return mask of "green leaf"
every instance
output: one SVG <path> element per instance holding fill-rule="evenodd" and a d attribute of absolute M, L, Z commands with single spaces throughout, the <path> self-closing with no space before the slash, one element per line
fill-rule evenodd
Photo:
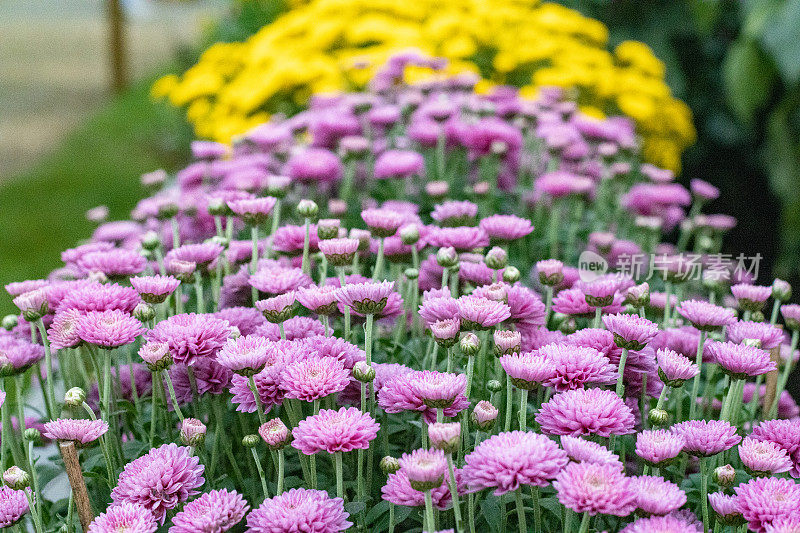
<path fill-rule="evenodd" d="M 768 59 L 754 42 L 740 39 L 733 43 L 726 56 L 723 65 L 723 76 L 726 94 L 729 105 L 738 118 L 747 123 L 751 123 L 755 116 L 756 112 L 766 104 L 771 92 L 775 79 L 775 72 Z"/>
<path fill-rule="evenodd" d="M 499 497 L 489 493 L 481 502 L 480 506 L 482 514 L 488 523 L 491 531 L 499 531 L 501 526 L 502 517 L 499 502 Z"/>
<path fill-rule="evenodd" d="M 800 0 L 786 0 L 782 7 L 771 17 L 764 27 L 762 41 L 765 48 L 772 56 L 782 76 L 787 83 L 794 84 L 800 81 Z"/>
<path fill-rule="evenodd" d="M 354 502 L 349 502 L 344 505 L 346 511 L 351 515 L 356 515 L 365 509 L 366 506 L 364 502 L 356 501 L 352 501 Z"/>
<path fill-rule="evenodd" d="M 552 497 L 540 498 L 539 502 L 541 507 L 550 512 L 555 516 L 560 524 L 562 513 L 562 507 L 555 496 Z"/>

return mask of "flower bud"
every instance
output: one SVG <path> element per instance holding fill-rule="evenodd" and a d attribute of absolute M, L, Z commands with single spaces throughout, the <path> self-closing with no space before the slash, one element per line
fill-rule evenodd
<path fill-rule="evenodd" d="M 488 194 L 490 190 L 490 184 L 486 181 L 476 182 L 473 188 L 473 194 L 480 196 L 484 196 Z"/>
<path fill-rule="evenodd" d="M 415 268 L 407 268 L 404 272 L 405 277 L 409 279 L 410 280 L 414 280 L 418 278 L 419 276 L 419 270 Z"/>
<path fill-rule="evenodd" d="M 399 462 L 397 458 L 389 456 L 386 456 L 381 459 L 380 463 L 380 467 L 383 473 L 387 475 L 397 472 L 400 468 Z"/>
<path fill-rule="evenodd" d="M 3 481 L 5 485 L 14 490 L 21 490 L 30 486 L 30 477 L 28 473 L 17 466 L 12 466 L 3 473 Z"/>
<path fill-rule="evenodd" d="M 519 352 L 521 343 L 521 335 L 518 331 L 504 330 L 495 330 L 493 335 L 495 354 L 498 357 L 509 354 Z"/>
<path fill-rule="evenodd" d="M 507 266 L 503 272 L 503 280 L 507 283 L 511 284 L 515 283 L 520 280 L 521 276 L 519 269 L 513 266 Z"/>
<path fill-rule="evenodd" d="M 288 176 L 276 175 L 270 175 L 267 181 L 266 194 L 274 197 L 280 199 L 285 197 L 291 184 L 291 180 Z"/>
<path fill-rule="evenodd" d="M 207 429 L 205 424 L 200 420 L 193 418 L 185 418 L 181 424 L 180 433 L 181 442 L 187 446 L 198 447 L 202 446 L 205 440 Z"/>
<path fill-rule="evenodd" d="M 437 262 L 441 267 L 446 268 L 450 268 L 455 267 L 458 263 L 458 255 L 454 247 L 445 247 L 438 250 L 436 256 Z"/>
<path fill-rule="evenodd" d="M 747 338 L 742 341 L 742 342 L 745 346 L 749 346 L 753 347 L 758 348 L 760 349 L 762 344 L 760 339 Z"/>
<path fill-rule="evenodd" d="M 750 320 L 754 322 L 764 322 L 766 319 L 764 314 L 760 309 L 759 311 L 755 311 L 751 313 Z"/>
<path fill-rule="evenodd" d="M 250 434 L 243 437 L 242 442 L 243 446 L 247 448 L 254 448 L 258 444 L 260 440 L 258 435 L 254 434 Z"/>
<path fill-rule="evenodd" d="M 197 264 L 195 262 L 173 259 L 167 265 L 166 271 L 182 282 L 188 282 L 192 280 L 194 273 L 197 268 Z"/>
<path fill-rule="evenodd" d="M 209 199 L 207 207 L 209 214 L 213 216 L 225 216 L 229 214 L 229 209 L 225 202 L 222 198 L 217 197 L 213 197 Z"/>
<path fill-rule="evenodd" d="M 442 450 L 446 454 L 451 454 L 458 451 L 461 438 L 461 425 L 456 421 L 451 423 L 435 423 L 428 426 L 428 431 L 431 447 Z"/>
<path fill-rule="evenodd" d="M 477 403 L 470 416 L 470 420 L 474 427 L 482 431 L 489 431 L 495 424 L 499 412 L 497 408 L 486 400 Z"/>
<path fill-rule="evenodd" d="M 489 380 L 486 385 L 487 390 L 491 393 L 496 393 L 502 390 L 502 385 L 500 381 L 496 380 L 492 379 L 494 380 Z"/>
<path fill-rule="evenodd" d="M 729 464 L 720 466 L 715 469 L 713 473 L 713 479 L 720 487 L 725 488 L 731 487 L 735 481 L 736 475 L 736 470 Z"/>
<path fill-rule="evenodd" d="M 399 235 L 403 244 L 406 245 L 412 245 L 416 244 L 419 240 L 420 236 L 419 229 L 416 224 L 409 224 L 409 225 L 402 227 L 399 232 Z"/>
<path fill-rule="evenodd" d="M 41 433 L 38 429 L 34 428 L 27 428 L 24 434 L 24 439 L 27 441 L 36 443 L 40 442 L 42 437 Z"/>
<path fill-rule="evenodd" d="M 458 318 L 435 321 L 430 327 L 432 336 L 437 343 L 441 346 L 447 348 L 451 347 L 456 343 L 460 327 L 460 322 Z"/>
<path fill-rule="evenodd" d="M 146 250 L 152 251 L 156 249 L 162 244 L 160 236 L 154 231 L 148 231 L 143 235 L 141 243 L 142 247 Z"/>
<path fill-rule="evenodd" d="M 669 413 L 662 409 L 652 409 L 649 413 L 649 419 L 650 423 L 654 426 L 664 426 L 668 423 L 669 419 Z"/>
<path fill-rule="evenodd" d="M 10 314 L 3 317 L 2 322 L 2 326 L 5 330 L 10 331 L 18 325 L 18 316 Z"/>
<path fill-rule="evenodd" d="M 78 387 L 73 387 L 65 393 L 64 401 L 67 406 L 72 407 L 81 407 L 86 398 L 86 392 L 82 388 Z"/>
<path fill-rule="evenodd" d="M 567 316 L 559 321 L 558 330 L 563 333 L 567 335 L 573 333 L 577 330 L 577 325 L 573 317 Z"/>
<path fill-rule="evenodd" d="M 154 342 L 150 341 L 143 345 L 139 350 L 139 355 L 152 372 L 156 372 L 167 369 L 172 365 L 173 361 L 172 355 L 169 351 L 169 347 L 166 343 Z"/>
<path fill-rule="evenodd" d="M 312 219 L 317 217 L 319 210 L 318 205 L 312 200 L 306 199 L 302 199 L 298 204 L 296 209 L 298 214 L 303 218 Z"/>
<path fill-rule="evenodd" d="M 24 293 L 19 295 L 13 299 L 13 303 L 19 308 L 26 321 L 31 322 L 35 322 L 49 312 L 49 306 L 45 289 L 39 288 Z"/>
<path fill-rule="evenodd" d="M 426 184 L 425 189 L 427 194 L 435 199 L 439 199 L 444 197 L 448 194 L 449 190 L 449 184 L 445 181 L 431 181 Z"/>
<path fill-rule="evenodd" d="M 477 355 L 478 351 L 479 351 L 481 346 L 481 342 L 479 338 L 473 332 L 469 332 L 462 335 L 460 339 L 459 344 L 461 350 L 465 355 L 469 357 Z"/>
<path fill-rule="evenodd" d="M 790 299 L 792 294 L 792 290 L 791 286 L 787 281 L 780 279 L 776 278 L 772 285 L 772 297 L 776 300 L 782 303 L 786 302 Z"/>
<path fill-rule="evenodd" d="M 493 270 L 499 270 L 503 269 L 507 266 L 508 260 L 507 252 L 503 249 L 499 247 L 492 247 L 486 255 L 484 259 L 486 266 Z"/>
<path fill-rule="evenodd" d="M 540 283 L 546 286 L 555 286 L 562 282 L 564 277 L 563 270 L 563 263 L 556 259 L 548 259 L 536 262 L 536 267 L 538 274 Z"/>
<path fill-rule="evenodd" d="M 363 383 L 368 383 L 372 382 L 375 378 L 376 373 L 374 368 L 365 361 L 357 361 L 353 367 L 352 373 L 355 378 L 359 381 Z"/>
<path fill-rule="evenodd" d="M 133 314 L 134 317 L 141 322 L 148 322 L 154 319 L 155 315 L 155 310 L 150 304 L 143 302 L 139 302 L 134 309 Z"/>
<path fill-rule="evenodd" d="M 261 425 L 258 431 L 261 437 L 270 449 L 277 450 L 286 446 L 291 441 L 291 433 L 283 422 L 283 421 L 278 418 L 274 418 Z"/>

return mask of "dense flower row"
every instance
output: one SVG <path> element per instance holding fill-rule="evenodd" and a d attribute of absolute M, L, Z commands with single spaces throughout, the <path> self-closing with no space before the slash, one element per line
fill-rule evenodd
<path fill-rule="evenodd" d="M 531 102 L 502 87 L 480 97 L 465 76 L 410 86 L 401 82 L 408 66 L 431 64 L 429 59 L 409 53 L 392 57 L 376 74 L 369 92 L 314 98 L 308 111 L 260 126 L 231 147 L 206 141 L 193 144 L 196 161 L 172 177 L 157 171 L 142 178 L 156 192 L 138 204 L 130 220 L 100 223 L 90 240 L 61 254 L 65 265 L 47 278 L 6 285 L 22 315 L 5 317 L 0 338 L 3 487 L 0 491 L 0 526 L 15 526 L 28 516 L 35 532 L 76 528 L 76 515 L 90 532 L 221 532 L 243 527 L 254 532 L 416 531 L 556 531 L 693 532 L 747 527 L 760 533 L 795 531 L 800 515 L 800 408 L 783 389 L 797 358 L 800 306 L 788 303 L 792 287 L 780 280 L 763 287 L 735 261 L 718 254 L 723 235 L 736 221 L 700 211 L 719 191 L 697 179 L 686 190 L 670 172 L 639 162 L 639 140 L 629 119 L 587 117 L 556 88 Z M 75 498 L 53 501 L 42 489 L 49 474 L 36 458 L 56 454 L 54 440 L 63 458 Z M 612 270 L 601 273 L 575 267 L 583 250 Z M 46 414 L 43 421 L 28 418 L 40 397 Z M 645 270 L 628 270 L 633 258 L 644 258 Z"/>
<path fill-rule="evenodd" d="M 533 97 L 541 86 L 576 88 L 580 105 L 596 114 L 621 112 L 634 119 L 644 141 L 643 154 L 648 161 L 677 171 L 682 151 L 693 142 L 695 133 L 687 106 L 672 96 L 664 80 L 664 66 L 642 42 L 624 41 L 611 52 L 607 51 L 608 29 L 601 23 L 559 5 L 528 0 L 430 0 L 407 2 L 364 0 L 317 0 L 289 12 L 243 43 L 216 43 L 205 52 L 198 63 L 181 76 L 166 76 L 153 87 L 154 94 L 186 109 L 198 135 L 226 143 L 276 113 L 290 112 L 305 104 L 311 94 L 363 87 L 389 55 L 411 47 L 451 60 L 446 72 L 483 74 L 482 91 L 499 83 L 522 87 L 524 96 Z M 433 77 L 437 71 L 424 67 L 411 69 L 406 75 L 412 82 Z"/>

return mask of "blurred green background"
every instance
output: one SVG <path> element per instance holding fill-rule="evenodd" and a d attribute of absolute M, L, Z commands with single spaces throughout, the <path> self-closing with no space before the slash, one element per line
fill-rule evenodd
<path fill-rule="evenodd" d="M 142 194 L 137 176 L 157 168 L 176 169 L 185 161 L 191 134 L 179 111 L 149 101 L 149 84 L 161 74 L 185 70 L 211 41 L 244 39 L 279 13 L 283 3 L 270 0 L 123 1 L 128 16 L 126 23 L 129 70 L 134 81 L 126 91 L 110 97 L 107 90 L 104 0 L 49 0 L 33 3 L 17 0 L 0 0 L 0 211 L 0 283 L 43 276 L 58 264 L 59 252 L 89 235 L 92 226 L 84 219 L 85 210 L 101 204 L 109 206 L 112 218 L 124 218 Z M 764 255 L 760 280 L 765 284 L 775 274 L 799 283 L 800 235 L 800 0 L 581 0 L 559 2 L 605 22 L 611 32 L 612 45 L 629 38 L 644 41 L 667 65 L 667 75 L 674 92 L 692 107 L 699 135 L 698 143 L 685 153 L 682 180 L 698 177 L 714 182 L 724 193 L 710 209 L 735 215 L 741 221 L 726 242 L 727 252 Z M 0 314 L 14 311 L 6 294 L 0 297 Z M 86 57 L 74 57 L 78 48 Z"/>

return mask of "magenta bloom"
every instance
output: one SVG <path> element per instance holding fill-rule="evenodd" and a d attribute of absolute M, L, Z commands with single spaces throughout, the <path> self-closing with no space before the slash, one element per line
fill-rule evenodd
<path fill-rule="evenodd" d="M 736 299 L 739 306 L 742 310 L 759 311 L 763 306 L 772 293 L 771 287 L 767 286 L 759 286 L 742 283 L 731 286 L 731 292 Z"/>
<path fill-rule="evenodd" d="M 198 359 L 209 358 L 214 358 L 216 354 L 226 343 L 232 331 L 227 321 L 216 318 L 212 315 L 190 314 L 175 315 L 158 323 L 154 329 L 147 333 L 146 337 L 149 342 L 162 342 L 167 344 L 175 362 L 192 366 Z"/>
<path fill-rule="evenodd" d="M 305 359 L 289 363 L 283 370 L 280 386 L 285 392 L 285 398 L 295 398 L 303 401 L 310 402 L 343 391 L 347 386 L 350 380 L 350 373 L 344 366 L 343 361 L 330 357 L 311 356 Z"/>
<path fill-rule="evenodd" d="M 26 292 L 14 298 L 13 302 L 19 309 L 24 318 L 29 321 L 35 321 L 49 313 L 49 305 L 47 296 L 47 292 L 45 288 L 41 288 Z"/>
<path fill-rule="evenodd" d="M 478 226 L 488 234 L 490 238 L 505 241 L 509 241 L 521 238 L 529 234 L 533 231 L 533 225 L 529 220 L 513 215 L 503 215 L 497 214 L 482 218 Z"/>
<path fill-rule="evenodd" d="M 413 394 L 420 398 L 425 405 L 431 408 L 445 409 L 451 407 L 459 396 L 463 396 L 465 391 L 467 382 L 466 375 L 460 374 L 425 370 L 423 371 L 414 373 L 410 382 L 410 387 Z"/>
<path fill-rule="evenodd" d="M 206 242 L 194 244 L 185 244 L 168 252 L 164 259 L 165 265 L 168 265 L 174 261 L 184 261 L 196 264 L 198 270 L 207 270 L 211 265 L 223 252 L 223 247 L 219 244 L 212 242 Z"/>
<path fill-rule="evenodd" d="M 352 263 L 356 253 L 359 249 L 360 243 L 359 239 L 349 238 L 333 238 L 319 241 L 319 249 L 325 256 L 332 266 L 344 266 Z"/>
<path fill-rule="evenodd" d="M 251 511 L 247 518 L 247 531 L 254 533 L 268 533 L 291 532 L 337 533 L 349 529 L 353 524 L 346 519 L 350 516 L 344 509 L 344 501 L 340 498 L 330 498 L 324 491 L 299 488 L 301 489 L 291 489 L 278 496 L 265 500 L 259 508 Z"/>
<path fill-rule="evenodd" d="M 618 466 L 621 470 L 623 467 L 618 456 L 602 445 L 579 437 L 575 437 L 567 435 L 560 436 L 561 446 L 571 461 L 578 462 L 586 462 L 604 464 L 612 464 Z"/>
<path fill-rule="evenodd" d="M 482 248 L 489 245 L 489 236 L 482 228 L 469 226 L 457 226 L 459 227 L 432 228 L 430 232 L 426 237 L 428 244 L 436 248 L 444 248 L 451 247 L 461 252 L 471 251 L 477 248 Z"/>
<path fill-rule="evenodd" d="M 357 346 L 338 337 L 324 337 L 320 335 L 306 337 L 300 341 L 299 345 L 322 357 L 334 358 L 342 362 L 345 368 L 352 369 L 356 362 L 365 360 L 365 352 Z"/>
<path fill-rule="evenodd" d="M 310 311 L 319 315 L 330 315 L 336 311 L 336 295 L 338 291 L 337 287 L 328 285 L 320 287 L 314 286 L 305 288 L 301 288 L 296 291 L 296 299 L 301 305 Z"/>
<path fill-rule="evenodd" d="M 316 415 L 311 416 L 299 422 L 293 433 L 294 439 L 291 445 L 306 455 L 311 455 L 321 451 L 329 453 L 348 452 L 354 449 L 367 449 L 370 443 L 377 435 L 380 426 L 368 413 L 364 413 L 355 407 L 342 407 L 338 411 L 323 409 Z"/>
<path fill-rule="evenodd" d="M 761 348 L 765 350 L 770 350 L 780 345 L 783 339 L 783 331 L 777 327 L 768 323 L 747 321 L 738 321 L 729 325 L 726 330 L 727 340 L 737 344 L 741 344 L 747 339 L 751 339 L 758 340 L 761 344 Z"/>
<path fill-rule="evenodd" d="M 433 291 L 426 292 L 423 296 L 423 301 L 419 308 L 419 314 L 425 325 L 429 327 L 434 323 L 441 320 L 446 320 L 460 317 L 458 300 L 451 297 L 448 289 L 445 295 L 440 296 Z"/>
<path fill-rule="evenodd" d="M 630 488 L 635 494 L 636 508 L 647 515 L 666 515 L 682 507 L 687 501 L 686 494 L 676 484 L 666 480 L 660 476 L 637 476 L 630 479 Z"/>
<path fill-rule="evenodd" d="M 800 304 L 786 304 L 781 306 L 781 313 L 788 328 L 793 330 L 800 329 Z"/>
<path fill-rule="evenodd" d="M 588 347 L 578 347 L 565 344 L 549 344 L 539 349 L 538 353 L 546 359 L 552 366 L 554 370 L 554 375 L 543 383 L 547 386 L 551 387 L 560 392 L 580 388 L 589 383 L 602 384 L 606 385 L 615 383 L 617 379 L 617 371 L 611 364 L 608 358 L 596 349 Z"/>
<path fill-rule="evenodd" d="M 109 426 L 104 420 L 72 419 L 61 418 L 44 423 L 44 430 L 43 435 L 50 439 L 62 441 L 72 441 L 79 447 L 83 447 L 91 444 L 107 432 Z"/>
<path fill-rule="evenodd" d="M 559 502 L 566 507 L 578 513 L 588 512 L 592 516 L 598 514 L 606 514 L 618 516 L 628 516 L 636 507 L 635 499 L 636 494 L 630 487 L 630 480 L 616 465 L 581 462 L 583 463 L 569 463 L 557 476 L 553 484 L 556 489 Z"/>
<path fill-rule="evenodd" d="M 378 405 L 388 413 L 398 413 L 406 410 L 423 412 L 426 421 L 431 424 L 435 419 L 435 408 L 428 407 L 414 391 L 411 383 L 415 381 L 419 382 L 418 374 L 422 371 L 408 371 L 403 368 L 397 368 L 397 373 L 386 379 L 381 387 L 375 386 L 378 393 Z M 463 394 L 459 394 L 450 407 L 444 408 L 443 414 L 448 417 L 453 417 L 470 406 L 470 402 Z"/>
<path fill-rule="evenodd" d="M 325 149 L 312 147 L 296 153 L 289 160 L 286 167 L 286 171 L 289 177 L 296 181 L 303 183 L 313 183 L 318 182 L 322 183 L 338 181 L 341 177 L 343 172 L 342 164 L 337 155 Z"/>
<path fill-rule="evenodd" d="M 27 340 L 18 337 L 1 329 L 0 330 L 0 369 L 7 374 L 15 374 L 23 372 L 44 357 L 44 350 L 43 346 L 37 344 L 33 344 Z"/>
<path fill-rule="evenodd" d="M 752 432 L 748 438 L 765 441 L 773 442 L 791 454 L 795 453 L 800 447 L 800 419 L 784 420 L 778 419 L 764 421 L 754 427 Z"/>
<path fill-rule="evenodd" d="M 439 486 L 442 482 L 447 471 L 447 463 L 445 455 L 442 450 L 432 449 L 417 449 L 409 453 L 404 453 L 399 460 L 400 467 L 407 477 L 413 489 L 424 492 L 431 490 Z"/>
<path fill-rule="evenodd" d="M 19 522 L 29 510 L 29 503 L 24 490 L 14 490 L 6 486 L 0 486 L 0 527 L 5 528 L 10 528 Z"/>
<path fill-rule="evenodd" d="M 396 505 L 400 505 L 412 507 L 421 507 L 425 505 L 424 498 L 424 493 L 413 488 L 405 471 L 401 469 L 396 472 L 389 475 L 385 484 L 381 489 L 383 499 Z M 447 479 L 444 476 L 440 484 L 431 490 L 432 501 L 435 507 L 440 510 L 445 510 L 451 505 L 451 495 Z M 458 486 L 458 493 L 463 494 L 465 490 L 463 479 L 462 471 L 456 468 L 455 473 Z"/>
<path fill-rule="evenodd" d="M 190 455 L 189 449 L 172 444 L 165 444 L 158 448 L 154 448 L 144 455 L 127 464 L 120 475 L 117 486 L 112 490 L 111 497 L 115 504 L 127 502 L 139 504 L 151 511 L 156 520 L 163 524 L 167 511 L 174 508 L 196 494 L 198 489 L 204 482 L 203 474 L 205 467 L 199 463 L 199 459 Z M 160 487 L 156 492 L 152 487 Z"/>
<path fill-rule="evenodd" d="M 608 276 L 581 285 L 581 289 L 587 304 L 593 308 L 600 307 L 607 307 L 613 303 L 616 295 L 621 286 L 621 280 L 615 277 Z"/>
<path fill-rule="evenodd" d="M 234 527 L 242 520 L 249 509 L 249 506 L 242 496 L 235 491 L 229 491 L 225 489 L 211 491 L 188 503 L 172 520 L 173 525 L 168 533 L 195 533 L 199 531 L 218 533 L 223 533 Z"/>
<path fill-rule="evenodd" d="M 405 216 L 397 211 L 385 208 L 372 208 L 362 211 L 361 216 L 364 221 L 374 236 L 381 238 L 385 238 L 394 235 L 397 231 L 406 221 Z"/>
<path fill-rule="evenodd" d="M 288 291 L 288 292 L 255 302 L 255 306 L 264 316 L 270 323 L 281 323 L 293 317 L 295 313 L 294 309 L 296 300 L 295 291 Z"/>
<path fill-rule="evenodd" d="M 128 502 L 123 503 L 111 506 L 106 511 L 95 518 L 89 526 L 88 533 L 153 533 L 157 530 L 158 526 L 155 519 L 150 511 L 144 507 L 140 505 Z"/>
<path fill-rule="evenodd" d="M 621 530 L 620 533 L 662 533 L 702 533 L 703 529 L 702 524 L 689 518 L 674 514 L 663 516 L 656 516 L 638 519 Z"/>
<path fill-rule="evenodd" d="M 56 307 L 59 312 L 68 309 L 76 309 L 82 311 L 102 311 L 116 309 L 131 313 L 136 306 L 141 300 L 136 290 L 130 287 L 123 287 L 117 284 L 86 283 L 78 282 L 67 282 L 62 288 L 68 290 L 64 295 L 58 295 L 56 290 L 47 295 L 49 299 L 61 296 L 57 302 L 51 302 L 51 307 Z"/>
<path fill-rule="evenodd" d="M 686 300 L 681 302 L 676 309 L 679 314 L 696 328 L 702 331 L 712 331 L 721 327 L 729 325 L 736 321 L 734 310 L 712 304 L 708 302 L 700 300 Z"/>
<path fill-rule="evenodd" d="M 678 456 L 683 450 L 686 444 L 686 439 L 679 433 L 661 429 L 655 430 L 645 430 L 637 435 L 636 448 L 636 454 L 645 461 L 652 465 L 666 465 Z"/>
<path fill-rule="evenodd" d="M 461 201 L 451 200 L 435 205 L 430 215 L 433 220 L 446 227 L 452 227 L 464 225 L 468 225 L 477 217 L 478 208 L 477 204 L 466 200 Z"/>
<path fill-rule="evenodd" d="M 101 272 L 110 278 L 118 278 L 130 276 L 140 273 L 145 270 L 148 261 L 139 253 L 133 250 L 119 249 L 115 249 L 107 251 L 99 251 L 87 253 L 79 258 L 76 265 L 83 271 L 87 273 L 96 272 Z"/>
<path fill-rule="evenodd" d="M 312 279 L 298 268 L 268 267 L 266 268 L 260 268 L 258 272 L 249 277 L 249 284 L 263 293 L 274 295 L 282 294 L 302 287 L 306 287 L 313 284 Z"/>
<path fill-rule="evenodd" d="M 780 518 L 795 516 L 800 505 L 800 485 L 789 479 L 773 477 L 765 477 L 753 479 L 736 487 L 735 491 L 739 508 L 750 529 L 760 533 L 766 533 L 766 527 L 774 521 Z"/>
<path fill-rule="evenodd" d="M 795 533 L 800 530 L 800 514 L 792 516 L 784 516 L 777 518 L 770 524 L 766 526 L 765 533 Z"/>
<path fill-rule="evenodd" d="M 556 369 L 555 364 L 538 352 L 527 352 L 525 353 L 513 353 L 504 355 L 500 358 L 500 362 L 503 369 L 510 378 L 513 385 L 522 389 L 531 390 L 540 384 L 548 382 L 556 377 Z"/>
<path fill-rule="evenodd" d="M 738 500 L 736 496 L 728 495 L 722 492 L 716 492 L 708 495 L 709 502 L 714 511 L 722 521 L 729 524 L 734 523 L 738 523 L 742 521 L 741 511 L 738 504 Z"/>
<path fill-rule="evenodd" d="M 128 314 L 120 310 L 115 309 L 106 311 L 89 311 L 78 318 L 75 327 L 76 334 L 83 342 L 107 349 L 111 349 L 131 343 L 145 331 L 140 322 Z"/>
<path fill-rule="evenodd" d="M 659 330 L 656 324 L 648 320 L 637 315 L 625 314 L 617 314 L 613 315 L 605 315 L 602 320 L 605 326 L 614 336 L 615 343 L 620 347 L 631 350 L 642 350 L 648 343 L 654 339 Z"/>
<path fill-rule="evenodd" d="M 635 420 L 632 411 L 613 391 L 600 389 L 576 389 L 557 394 L 542 406 L 535 418 L 544 433 L 552 435 L 570 435 L 575 436 L 592 434 L 604 437 L 633 433 Z"/>
<path fill-rule="evenodd" d="M 694 378 L 700 371 L 698 366 L 686 357 L 670 349 L 659 349 L 656 353 L 660 378 L 667 386 L 677 387 L 681 386 L 685 381 Z"/>
<path fill-rule="evenodd" d="M 324 325 L 318 320 L 314 318 L 301 316 L 297 316 L 289 319 L 282 323 L 286 340 L 298 340 L 323 335 L 325 331 Z M 277 324 L 269 322 L 265 322 L 255 329 L 254 334 L 265 337 L 271 341 L 277 341 L 281 340 L 280 326 Z"/>
<path fill-rule="evenodd" d="M 675 424 L 671 430 L 685 439 L 684 450 L 691 455 L 703 457 L 711 456 L 731 448 L 740 442 L 741 438 L 736 432 L 736 428 L 726 421 L 722 420 L 692 420 Z"/>
<path fill-rule="evenodd" d="M 488 329 L 497 325 L 511 317 L 511 309 L 505 303 L 492 300 L 484 297 L 472 295 L 467 295 L 458 298 L 457 302 L 463 329 L 468 330 L 483 330 Z"/>
<path fill-rule="evenodd" d="M 340 303 L 349 307 L 361 314 L 376 314 L 381 312 L 386 307 L 389 297 L 394 291 L 394 282 L 388 281 L 380 282 L 367 282 L 352 284 L 347 284 L 339 289 L 336 297 Z"/>
<path fill-rule="evenodd" d="M 494 494 L 501 495 L 517 489 L 522 485 L 528 485 L 542 487 L 546 486 L 568 462 L 567 454 L 553 441 L 545 436 L 531 432 L 513 431 L 496 435 L 482 442 L 470 453 L 466 456 L 463 474 L 470 491 L 477 491 L 486 488 L 494 488 Z"/>
<path fill-rule="evenodd" d="M 273 209 L 278 199 L 271 196 L 266 197 L 252 198 L 245 198 L 228 201 L 227 205 L 233 213 L 242 218 L 245 223 L 249 225 L 257 225 L 262 223 L 267 220 Z"/>
<path fill-rule="evenodd" d="M 791 458 L 787 451 L 775 443 L 764 440 L 758 440 L 747 436 L 741 443 L 738 448 L 739 456 L 747 471 L 754 476 L 767 476 L 787 472 L 792 469 L 793 463 Z"/>
<path fill-rule="evenodd" d="M 376 179 L 405 178 L 422 174 L 424 169 L 425 164 L 423 156 L 415 151 L 405 150 L 388 150 L 383 153 L 375 160 L 374 169 L 374 175 Z"/>
<path fill-rule="evenodd" d="M 732 342 L 710 342 L 705 346 L 705 350 L 720 366 L 722 370 L 730 375 L 735 379 L 743 379 L 749 376 L 755 376 L 766 373 L 777 368 L 776 363 L 771 360 L 769 352 L 749 345 L 736 344 Z"/>
<path fill-rule="evenodd" d="M 248 376 L 258 373 L 263 369 L 269 357 L 268 353 L 272 348 L 272 343 L 263 337 L 255 335 L 250 335 L 246 336 L 241 336 L 235 339 L 229 339 L 224 347 L 219 350 L 216 357 L 218 363 L 236 373 Z"/>
<path fill-rule="evenodd" d="M 253 334 L 257 327 L 264 324 L 265 320 L 262 314 L 256 309 L 249 307 L 229 307 L 214 313 L 215 317 L 221 320 L 226 320 L 232 326 L 237 327 L 241 335 L 249 335 Z"/>
<path fill-rule="evenodd" d="M 164 302 L 177 288 L 180 284 L 180 281 L 172 276 L 164 276 L 156 275 L 154 276 L 146 276 L 134 277 L 130 279 L 131 285 L 137 290 L 143 301 L 152 304 L 159 304 Z"/>
<path fill-rule="evenodd" d="M 52 323 L 48 329 L 48 339 L 53 349 L 72 348 L 80 344 L 81 340 L 77 332 L 77 322 L 82 313 L 75 309 L 69 309 L 57 312 L 54 317 Z"/>

